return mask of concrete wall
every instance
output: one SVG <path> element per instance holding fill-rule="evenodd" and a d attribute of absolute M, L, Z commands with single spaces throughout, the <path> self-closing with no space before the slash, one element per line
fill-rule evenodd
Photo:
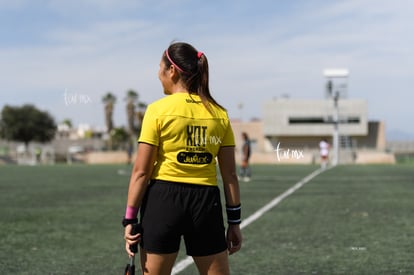
<path fill-rule="evenodd" d="M 383 164 L 385 163 L 390 164 L 394 164 L 396 161 L 394 154 L 385 152 L 373 151 L 364 151 L 362 150 L 357 152 L 356 158 L 355 160 L 355 164 Z"/>
<path fill-rule="evenodd" d="M 240 122 L 242 121 L 232 121 L 233 130 L 235 134 L 237 147 L 236 148 L 236 162 L 239 163 L 241 158 L 240 147 L 242 143 L 241 134 L 243 131 L 247 132 L 254 144 L 252 151 L 251 163 L 269 163 L 308 164 L 320 162 L 319 151 L 319 143 L 322 138 L 326 138 L 332 145 L 332 133 L 325 136 L 315 136 L 311 135 L 307 136 L 302 135 L 296 136 L 265 136 L 263 129 L 265 123 L 261 121 Z M 366 136 L 355 136 L 351 137 L 352 146 L 348 148 L 343 148 L 340 150 L 339 163 L 353 163 L 357 164 L 376 163 L 395 163 L 395 158 L 393 152 L 386 152 L 385 143 L 385 126 L 383 122 L 374 122 L 367 123 L 368 132 Z"/>
<path fill-rule="evenodd" d="M 91 152 L 86 154 L 84 159 L 85 163 L 90 164 L 104 164 L 108 163 L 115 164 L 127 164 L 128 162 L 128 156 L 126 152 L 124 151 L 109 151 L 105 152 Z M 131 159 L 132 163 L 135 159 L 136 153 L 134 153 Z"/>
<path fill-rule="evenodd" d="M 335 114 L 335 110 L 333 101 L 328 99 L 317 100 L 301 99 L 277 99 L 268 101 L 264 104 L 263 131 L 264 135 L 269 136 L 323 136 L 330 135 L 333 131 L 333 123 Z M 368 134 L 367 105 L 366 100 L 348 99 L 341 99 L 338 103 L 340 126 L 340 135 L 358 135 L 362 136 Z M 319 123 L 292 123 L 291 119 L 315 119 L 315 118 L 323 120 Z M 344 121 L 350 118 L 355 118 L 359 120 L 357 124 Z"/>

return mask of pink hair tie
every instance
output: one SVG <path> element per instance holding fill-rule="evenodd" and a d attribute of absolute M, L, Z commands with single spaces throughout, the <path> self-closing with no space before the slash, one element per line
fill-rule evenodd
<path fill-rule="evenodd" d="M 197 56 L 197 57 L 199 60 L 204 53 L 200 51 L 198 51 Z"/>

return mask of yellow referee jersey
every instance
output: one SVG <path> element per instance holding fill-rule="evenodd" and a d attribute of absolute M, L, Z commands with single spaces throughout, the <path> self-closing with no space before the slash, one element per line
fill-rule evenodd
<path fill-rule="evenodd" d="M 158 152 L 157 161 L 151 178 L 156 179 L 194 184 L 211 185 L 217 185 L 216 168 L 216 156 L 221 146 L 235 146 L 234 135 L 226 111 L 212 104 L 210 113 L 205 107 L 198 96 L 186 93 L 176 93 L 165 97 L 149 105 L 144 116 L 139 142 L 151 144 L 158 147 Z"/>

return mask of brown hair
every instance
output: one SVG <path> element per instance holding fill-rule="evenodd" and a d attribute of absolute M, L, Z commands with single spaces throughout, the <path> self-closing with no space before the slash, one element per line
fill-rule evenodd
<path fill-rule="evenodd" d="M 204 53 L 198 51 L 190 44 L 181 42 L 177 42 L 170 45 L 163 55 L 163 60 L 168 68 L 171 64 L 176 67 L 184 84 L 186 89 L 192 94 L 197 94 L 206 108 L 210 110 L 209 102 L 225 110 L 225 108 L 218 103 L 211 95 L 209 87 L 209 70 L 207 58 Z"/>

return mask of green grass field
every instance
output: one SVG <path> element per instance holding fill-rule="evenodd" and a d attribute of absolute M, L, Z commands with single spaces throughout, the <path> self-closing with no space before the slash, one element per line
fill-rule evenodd
<path fill-rule="evenodd" d="M 338 166 L 320 174 L 253 223 L 243 229 L 244 241 L 242 250 L 230 257 L 232 274 L 414 274 L 414 165 L 369 165 L 363 166 Z M 129 166 L 71 166 L 58 165 L 32 167 L 0 166 L 0 274 L 121 274 L 128 260 L 124 250 L 123 229 L 119 222 L 124 213 L 129 171 Z M 241 182 L 243 217 L 247 217 L 315 170 L 318 166 L 284 165 L 253 166 L 254 178 L 250 183 Z M 198 274 L 193 264 L 179 274 Z M 186 256 L 181 251 L 178 261 Z"/>

